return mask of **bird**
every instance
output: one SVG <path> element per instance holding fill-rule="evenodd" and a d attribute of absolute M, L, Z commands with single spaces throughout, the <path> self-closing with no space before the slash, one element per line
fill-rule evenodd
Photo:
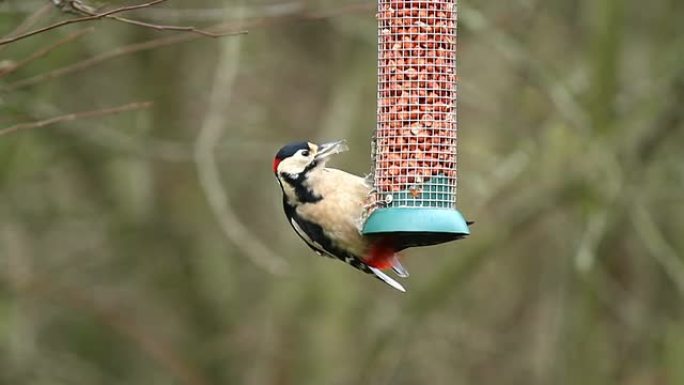
<path fill-rule="evenodd" d="M 371 184 L 367 179 L 341 170 L 325 167 L 330 157 L 348 149 L 345 140 L 319 144 L 307 141 L 298 141 L 283 146 L 277 153 L 273 161 L 273 170 L 282 192 L 284 212 L 289 223 L 299 237 L 315 252 L 319 255 L 339 260 L 367 274 L 374 276 L 400 292 L 406 291 L 402 285 L 382 270 L 391 269 L 400 278 L 408 277 L 408 273 L 399 260 L 398 252 L 387 239 L 365 237 L 360 230 L 360 223 L 366 202 L 372 189 Z"/>

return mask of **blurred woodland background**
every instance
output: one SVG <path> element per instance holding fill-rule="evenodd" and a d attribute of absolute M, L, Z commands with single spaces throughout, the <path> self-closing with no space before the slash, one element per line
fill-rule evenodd
<path fill-rule="evenodd" d="M 325 140 L 348 138 L 352 150 L 338 157 L 334 165 L 363 175 L 370 167 L 370 137 L 375 124 L 376 62 L 375 3 L 337 0 L 172 0 L 116 15 L 155 25 L 194 26 L 196 31 L 161 31 L 111 18 L 73 23 L 18 40 L 6 39 L 84 14 L 63 1 L 61 10 L 48 0 L 0 0 L 0 345 L 0 384 L 313 384 L 560 384 L 607 385 L 684 384 L 684 8 L 682 0 L 485 0 L 459 3 L 460 147 L 459 208 L 474 224 L 470 238 L 448 245 L 408 251 L 405 264 L 411 273 L 404 296 L 342 264 L 315 256 L 291 231 L 282 213 L 280 193 L 271 171 L 271 159 L 282 144 L 298 139 Z M 139 2 L 86 2 L 96 13 Z M 215 39 L 204 30 L 229 34 Z"/>

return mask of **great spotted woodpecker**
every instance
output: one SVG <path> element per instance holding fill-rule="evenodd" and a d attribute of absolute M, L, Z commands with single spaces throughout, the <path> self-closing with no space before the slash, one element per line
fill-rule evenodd
<path fill-rule="evenodd" d="M 407 277 L 408 273 L 400 263 L 396 252 L 389 243 L 364 237 L 360 231 L 360 222 L 364 209 L 364 203 L 369 195 L 371 188 L 365 179 L 337 169 L 326 168 L 326 163 L 331 156 L 348 149 L 344 141 L 338 141 L 319 145 L 308 142 L 297 142 L 286 145 L 279 150 L 273 162 L 273 170 L 282 190 L 284 210 L 290 224 L 297 234 L 319 255 L 338 259 L 365 273 L 373 275 L 396 289 L 405 292 L 404 287 L 381 270 L 391 268 L 400 277 Z"/>

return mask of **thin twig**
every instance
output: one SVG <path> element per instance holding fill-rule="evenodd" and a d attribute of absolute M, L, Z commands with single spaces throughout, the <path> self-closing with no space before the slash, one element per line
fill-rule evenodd
<path fill-rule="evenodd" d="M 0 79 L 16 71 L 22 67 L 34 61 L 47 55 L 54 50 L 62 46 L 80 38 L 96 29 L 93 27 L 89 27 L 74 32 L 48 46 L 42 48 L 36 51 L 26 58 L 15 63 L 14 63 L 8 68 L 3 71 L 0 71 Z"/>
<path fill-rule="evenodd" d="M 226 33 L 216 33 L 209 31 L 199 29 L 193 26 L 186 26 L 168 25 L 156 24 L 137 20 L 114 15 L 107 15 L 106 18 L 129 24 L 152 29 L 159 31 L 179 31 L 196 33 L 203 36 L 215 38 L 226 36 Z M 71 5 L 75 11 L 79 12 L 87 16 L 96 16 L 97 13 L 88 8 L 83 6 L 80 2 L 72 2 Z"/>
<path fill-rule="evenodd" d="M 145 101 L 141 102 L 133 102 L 120 106 L 81 112 L 72 113 L 38 121 L 22 123 L 1 129 L 0 130 L 0 136 L 27 129 L 39 128 L 59 123 L 63 123 L 80 119 L 99 117 L 109 115 L 135 110 L 144 109 L 151 107 L 153 103 L 149 101 Z"/>
<path fill-rule="evenodd" d="M 210 31 L 199 29 L 193 26 L 164 25 L 145 22 L 137 20 L 116 16 L 110 16 L 109 18 L 125 23 L 139 26 L 152 29 L 159 31 L 181 31 L 195 33 L 203 36 L 215 38 L 221 37 L 233 34 L 232 32 L 215 33 Z"/>
<path fill-rule="evenodd" d="M 160 22 L 217 23 L 225 19 L 225 15 L 230 15 L 243 12 L 246 18 L 261 17 L 275 17 L 285 15 L 291 15 L 296 11 L 300 11 L 306 8 L 307 4 L 302 1 L 291 1 L 287 2 L 276 2 L 265 4 L 251 4 L 245 9 L 235 5 L 225 5 L 221 7 L 181 8 L 183 9 L 163 8 L 150 8 L 135 14 L 143 19 Z"/>
<path fill-rule="evenodd" d="M 87 59 L 41 74 L 11 83 L 1 89 L 1 91 L 9 92 L 39 84 L 43 82 L 77 72 L 114 58 L 166 46 L 193 41 L 202 36 L 190 34 L 179 34 L 166 37 L 158 38 L 117 48 Z M 307 13 L 298 10 L 289 14 L 280 14 L 274 17 L 257 17 L 243 23 L 229 22 L 220 23 L 208 28 L 213 31 L 221 31 L 222 36 L 239 35 L 246 33 L 245 28 L 266 27 L 282 23 L 303 20 L 322 20 L 350 13 L 369 11 L 374 3 L 361 3 L 341 6 L 324 12 Z"/>
<path fill-rule="evenodd" d="M 69 125 L 63 132 L 68 135 L 74 135 L 106 150 L 111 152 L 122 153 L 146 159 L 154 159 L 172 162 L 194 162 L 194 141 L 189 142 L 185 141 L 164 139 L 147 136 L 141 132 L 137 134 L 124 132 L 119 129 L 107 125 L 101 121 L 88 121 L 87 125 L 90 129 L 86 130 L 78 129 L 83 126 L 77 123 Z M 243 162 L 263 162 L 263 153 L 268 152 L 282 144 L 275 141 L 258 140 L 247 137 L 240 137 L 227 141 L 223 141 L 216 146 L 216 156 L 219 161 L 234 161 L 239 158 Z M 61 110 L 50 102 L 44 101 L 37 102 L 32 105 L 31 117 L 49 116 L 62 114 Z"/>
<path fill-rule="evenodd" d="M 8 92 L 14 91 L 18 89 L 35 85 L 45 81 L 71 74 L 114 58 L 156 48 L 175 44 L 194 40 L 198 38 L 196 35 L 181 34 L 162 38 L 154 39 L 117 48 L 92 57 L 51 71 L 30 77 L 11 83 L 1 90 Z M 240 34 L 243 32 L 237 32 L 234 34 Z"/>
<path fill-rule="evenodd" d="M 146 3 L 121 7 L 100 13 L 91 15 L 68 19 L 34 30 L 0 40 L 0 46 L 33 36 L 47 31 L 71 24 L 95 20 L 105 18 L 111 15 L 124 12 L 150 7 L 168 0 L 153 0 Z"/>
<path fill-rule="evenodd" d="M 4 38 L 7 38 L 18 35 L 23 33 L 29 29 L 35 24 L 47 13 L 53 8 L 49 3 L 40 8 L 24 19 L 25 20 Z M 6 47 L 0 45 L 0 51 Z"/>
<path fill-rule="evenodd" d="M 194 156 L 200 185 L 204 193 L 210 208 L 224 234 L 241 252 L 245 256 L 256 265 L 273 274 L 282 274 L 287 268 L 285 261 L 271 250 L 248 229 L 237 216 L 231 206 L 228 195 L 222 183 L 220 174 L 216 159 L 216 147 L 224 133 L 225 124 L 224 111 L 232 96 L 233 86 L 239 67 L 240 48 L 241 38 L 224 42 L 221 48 L 221 53 L 216 66 L 213 85 L 210 95 L 209 105 L 195 143 Z"/>

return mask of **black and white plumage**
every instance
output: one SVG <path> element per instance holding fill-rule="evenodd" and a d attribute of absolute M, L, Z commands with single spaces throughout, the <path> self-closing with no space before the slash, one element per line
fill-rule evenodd
<path fill-rule="evenodd" d="M 284 146 L 277 154 L 273 163 L 273 169 L 283 193 L 283 205 L 286 216 L 293 229 L 306 244 L 319 255 L 338 259 L 365 273 L 373 275 L 398 290 L 405 291 L 404 287 L 377 267 L 370 265 L 369 257 L 374 249 L 371 241 L 362 236 L 359 230 L 359 222 L 364 209 L 364 204 L 371 188 L 363 178 L 335 169 L 324 167 L 330 156 L 346 150 L 346 146 L 343 141 L 318 145 L 308 142 L 297 142 Z M 403 277 L 408 275 L 399 262 L 395 254 L 390 252 L 391 266 L 398 275 Z"/>

